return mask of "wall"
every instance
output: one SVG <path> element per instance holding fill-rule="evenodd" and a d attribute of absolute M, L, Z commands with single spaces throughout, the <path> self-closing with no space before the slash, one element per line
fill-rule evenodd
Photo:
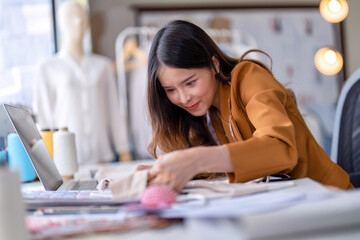
<path fill-rule="evenodd" d="M 114 59 L 115 57 L 115 40 L 118 33 L 128 26 L 135 26 L 135 15 L 131 8 L 133 5 L 156 6 L 204 6 L 219 5 L 219 0 L 151 0 L 153 1 L 146 0 L 89 0 L 92 28 L 93 40 L 93 48 L 95 52 L 105 55 Z M 347 18 L 344 22 L 345 58 L 346 73 L 347 77 L 358 68 L 360 67 L 360 53 L 359 49 L 360 37 L 359 25 L 360 21 L 360 0 L 348 0 L 350 10 Z M 222 0 L 221 5 L 275 5 L 300 5 L 319 4 L 321 0 L 274 0 L 270 1 L 262 0 Z"/>
<path fill-rule="evenodd" d="M 345 58 L 346 70 L 347 76 L 350 76 L 356 69 L 360 68 L 360 30 L 359 26 L 360 22 L 360 0 L 347 0 L 349 7 L 349 16 L 345 19 L 344 24 L 345 51 Z"/>

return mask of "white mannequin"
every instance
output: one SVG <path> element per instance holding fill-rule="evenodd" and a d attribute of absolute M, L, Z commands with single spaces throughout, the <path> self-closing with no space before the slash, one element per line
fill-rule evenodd
<path fill-rule="evenodd" d="M 78 4 L 72 1 L 68 1 L 60 5 L 58 13 L 58 19 L 62 40 L 63 40 L 61 49 L 65 50 L 79 65 L 81 62 L 81 60 L 84 54 L 83 45 L 83 39 L 86 32 L 88 28 L 88 19 L 87 14 L 84 8 Z"/>
<path fill-rule="evenodd" d="M 79 4 L 68 0 L 60 5 L 58 13 L 58 19 L 62 42 L 60 52 L 40 64 L 34 88 L 34 111 L 37 116 L 38 126 L 43 129 L 48 128 L 50 129 L 68 127 L 69 131 L 75 133 L 78 163 L 83 164 L 90 163 L 107 162 L 113 160 L 116 152 L 121 154 L 121 160 L 126 161 L 130 159 L 126 117 L 120 110 L 112 59 L 96 54 L 84 54 L 83 40 L 88 24 L 87 11 Z"/>

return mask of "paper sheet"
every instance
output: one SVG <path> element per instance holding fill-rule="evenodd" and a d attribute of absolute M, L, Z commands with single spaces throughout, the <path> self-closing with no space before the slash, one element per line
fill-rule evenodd
<path fill-rule="evenodd" d="M 265 192 L 252 195 L 223 199 L 214 199 L 207 201 L 205 205 L 204 203 L 199 201 L 194 201 L 186 202 L 174 205 L 171 209 L 167 209 L 161 212 L 159 216 L 166 218 L 214 218 L 235 217 L 262 212 L 269 211 L 289 206 L 305 199 L 305 194 L 301 193 L 292 193 L 288 194 L 275 192 Z"/>

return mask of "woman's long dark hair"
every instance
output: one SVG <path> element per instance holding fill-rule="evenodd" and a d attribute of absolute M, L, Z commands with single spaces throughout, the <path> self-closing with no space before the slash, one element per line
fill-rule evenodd
<path fill-rule="evenodd" d="M 215 143 L 207 127 L 205 117 L 196 117 L 170 102 L 158 79 L 158 71 L 161 65 L 178 68 L 202 68 L 215 69 L 212 58 L 214 56 L 218 59 L 220 67 L 220 72 L 215 75 L 216 79 L 220 81 L 230 81 L 233 68 L 239 63 L 239 59 L 235 59 L 228 56 L 220 50 L 216 43 L 199 27 L 191 23 L 181 20 L 177 20 L 165 25 L 155 36 L 149 53 L 148 74 L 148 93 L 147 91 L 149 114 L 150 121 L 152 128 L 152 139 L 148 149 L 151 154 L 156 158 L 157 156 L 157 149 L 166 152 L 202 145 L 214 145 Z M 264 67 L 261 63 L 258 63 Z"/>

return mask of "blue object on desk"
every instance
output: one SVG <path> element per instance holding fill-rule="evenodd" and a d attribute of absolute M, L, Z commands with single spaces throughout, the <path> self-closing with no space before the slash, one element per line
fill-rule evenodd
<path fill-rule="evenodd" d="M 0 136 L 0 150 L 4 150 L 5 148 L 5 144 L 4 139 L 5 141 L 4 137 Z"/>
<path fill-rule="evenodd" d="M 5 149 L 4 137 L 0 136 L 0 165 L 5 164 L 7 161 L 7 153 Z"/>
<path fill-rule="evenodd" d="M 31 181 L 35 179 L 36 177 L 36 173 L 34 168 L 17 133 L 10 133 L 7 137 L 7 143 L 8 157 L 9 167 L 12 169 L 16 169 L 19 171 L 20 175 L 20 180 L 23 182 Z"/>
<path fill-rule="evenodd" d="M 8 159 L 7 158 L 7 154 L 6 150 L 0 150 L 0 165 L 6 164 Z"/>

